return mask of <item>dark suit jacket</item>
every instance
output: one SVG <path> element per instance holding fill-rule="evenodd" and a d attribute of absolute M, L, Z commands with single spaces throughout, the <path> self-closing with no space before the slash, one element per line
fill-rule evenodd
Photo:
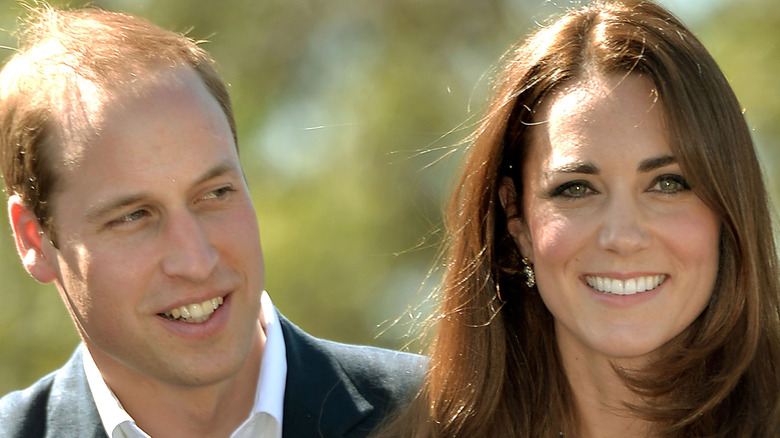
<path fill-rule="evenodd" d="M 387 413 L 410 399 L 419 386 L 424 373 L 425 363 L 420 356 L 375 348 L 346 345 L 314 338 L 279 315 L 286 346 L 288 366 L 283 415 L 283 438 L 365 437 Z M 83 370 L 83 360 L 80 347 L 62 368 L 46 376 L 27 389 L 11 393 L 0 399 L 0 436 L 7 438 L 107 438 L 104 431 Z"/>

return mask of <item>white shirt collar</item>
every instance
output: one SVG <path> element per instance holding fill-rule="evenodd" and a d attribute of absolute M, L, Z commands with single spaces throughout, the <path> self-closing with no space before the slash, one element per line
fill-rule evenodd
<path fill-rule="evenodd" d="M 261 323 L 267 338 L 262 358 L 254 406 L 248 419 L 232 434 L 230 438 L 260 437 L 281 438 L 284 394 L 287 370 L 286 349 L 279 321 L 271 300 L 267 292 L 263 291 L 261 298 Z M 149 438 L 147 434 L 139 429 L 132 418 L 124 409 L 119 401 L 104 381 L 88 349 L 82 344 L 84 368 L 90 390 L 106 433 L 112 438 Z"/>

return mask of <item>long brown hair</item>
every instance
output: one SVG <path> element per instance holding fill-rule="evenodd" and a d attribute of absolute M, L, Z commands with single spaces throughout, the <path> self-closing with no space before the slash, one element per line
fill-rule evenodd
<path fill-rule="evenodd" d="M 435 328 L 428 376 L 416 400 L 378 435 L 381 436 L 442 437 L 540 437 L 577 436 L 579 422 L 569 384 L 559 361 L 552 318 L 536 290 L 528 288 L 519 269 L 521 256 L 510 236 L 497 194 L 502 178 L 509 176 L 520 188 L 522 163 L 527 150 L 527 128 L 543 99 L 591 69 L 607 74 L 640 74 L 653 80 L 663 107 L 673 152 L 696 194 L 722 219 L 718 276 L 710 304 L 693 324 L 659 350 L 656 359 L 641 371 L 617 370 L 626 383 L 648 403 L 631 407 L 637 416 L 652 421 L 658 434 L 671 437 L 711 436 L 746 437 L 778 436 L 780 432 L 780 314 L 777 258 L 766 191 L 750 134 L 736 98 L 719 68 L 698 39 L 668 11 L 646 0 L 601 1 L 572 11 L 533 35 L 508 55 L 489 109 L 473 137 L 445 217 L 447 232 L 444 279 L 439 291 L 439 309 L 431 320 Z"/>

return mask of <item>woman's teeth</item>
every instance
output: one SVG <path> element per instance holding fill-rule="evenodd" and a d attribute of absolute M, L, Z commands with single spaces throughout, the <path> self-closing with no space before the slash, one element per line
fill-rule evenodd
<path fill-rule="evenodd" d="M 618 295 L 631 295 L 652 290 L 661 285 L 667 276 L 662 274 L 661 275 L 643 276 L 625 280 L 612 279 L 607 277 L 587 276 L 585 278 L 588 285 L 592 288 L 600 292 Z"/>
<path fill-rule="evenodd" d="M 171 320 L 176 320 L 191 323 L 202 323 L 209 319 L 210 315 L 223 304 L 223 298 L 222 296 L 199 303 L 195 303 L 175 308 L 161 314 Z"/>

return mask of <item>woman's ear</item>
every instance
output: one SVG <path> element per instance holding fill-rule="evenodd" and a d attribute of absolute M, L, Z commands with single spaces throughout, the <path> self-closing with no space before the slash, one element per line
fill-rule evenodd
<path fill-rule="evenodd" d="M 508 231 L 519 248 L 522 255 L 528 258 L 533 264 L 533 247 L 529 230 L 521 210 L 522 206 L 518 202 L 517 192 L 512 178 L 507 177 L 503 177 L 500 184 L 498 192 L 499 198 L 505 214 Z"/>
<path fill-rule="evenodd" d="M 43 231 L 35 214 L 24 206 L 21 199 L 18 195 L 12 195 L 8 201 L 8 209 L 10 222 L 16 247 L 23 264 L 28 273 L 39 282 L 46 283 L 52 282 L 57 278 L 55 265 L 51 259 L 46 256 L 46 249 L 53 248 L 48 238 Z"/>

